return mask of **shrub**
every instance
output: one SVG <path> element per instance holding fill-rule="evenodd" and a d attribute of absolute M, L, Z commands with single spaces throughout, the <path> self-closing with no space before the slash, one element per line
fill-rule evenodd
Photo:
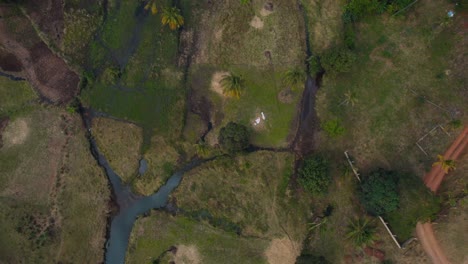
<path fill-rule="evenodd" d="M 397 190 L 398 186 L 397 185 L 398 176 L 395 172 L 382 169 L 371 172 L 368 176 L 363 178 L 360 188 L 359 197 L 361 202 L 367 211 L 371 214 L 377 216 L 393 211 L 399 206 L 399 196 Z"/>
<path fill-rule="evenodd" d="M 326 122 L 322 124 L 322 128 L 327 134 L 329 136 L 333 138 L 335 138 L 341 135 L 345 132 L 345 128 L 341 126 L 341 125 L 338 119 L 334 119 L 332 120 L 326 121 Z"/>
<path fill-rule="evenodd" d="M 379 1 L 375 0 L 351 0 L 345 5 L 345 9 L 343 15 L 343 19 L 345 23 L 354 22 L 352 21 L 357 21 L 362 18 L 371 14 L 377 13 L 379 9 Z"/>
<path fill-rule="evenodd" d="M 221 146 L 225 151 L 229 153 L 234 153 L 246 149 L 249 145 L 249 139 L 250 135 L 248 129 L 243 125 L 238 124 L 233 122 L 229 122 L 225 127 L 221 128 L 219 135 L 219 142 Z"/>
<path fill-rule="evenodd" d="M 309 157 L 304 160 L 304 164 L 299 170 L 298 181 L 301 186 L 306 190 L 311 193 L 322 193 L 326 191 L 331 181 L 331 178 L 329 172 L 329 166 L 328 161 L 324 158 L 320 156 L 314 157 Z"/>
<path fill-rule="evenodd" d="M 398 209 L 384 215 L 384 219 L 388 221 L 391 226 L 392 230 L 397 236 L 400 241 L 403 241 L 410 238 L 418 221 L 425 221 L 432 220 L 439 211 L 440 209 L 440 199 L 433 194 L 424 184 L 420 178 L 411 174 L 401 175 L 398 183 L 400 204 Z"/>
<path fill-rule="evenodd" d="M 376 227 L 373 222 L 366 218 L 359 218 L 352 220 L 349 224 L 347 228 L 346 238 L 351 240 L 358 247 L 360 247 L 371 244 L 375 240 L 376 234 Z"/>
<path fill-rule="evenodd" d="M 319 57 L 317 56 L 311 55 L 307 60 L 307 61 L 309 65 L 309 71 L 310 75 L 314 76 L 319 73 L 323 71 L 323 69 L 320 63 Z"/>
<path fill-rule="evenodd" d="M 320 61 L 323 68 L 325 72 L 330 73 L 349 72 L 351 69 L 356 59 L 355 54 L 348 49 L 344 48 L 332 48 L 324 54 L 321 57 Z"/>

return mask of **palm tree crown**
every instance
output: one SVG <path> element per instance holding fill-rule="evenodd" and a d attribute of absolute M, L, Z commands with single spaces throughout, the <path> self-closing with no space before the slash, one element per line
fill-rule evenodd
<path fill-rule="evenodd" d="M 157 13 L 158 11 L 157 7 L 156 6 L 156 0 L 151 0 L 145 5 L 144 9 L 146 10 L 151 9 L 151 12 L 153 15 Z"/>
<path fill-rule="evenodd" d="M 223 94 L 229 96 L 237 98 L 240 98 L 241 93 L 244 88 L 244 81 L 242 77 L 241 76 L 232 73 L 224 75 L 220 82 L 220 83 L 223 88 Z"/>
<path fill-rule="evenodd" d="M 375 238 L 376 228 L 374 224 L 366 218 L 357 218 L 359 219 L 352 220 L 348 226 L 348 230 L 346 236 L 347 239 L 351 239 L 355 244 L 355 245 L 359 247 L 370 244 L 374 241 Z"/>
<path fill-rule="evenodd" d="M 300 85 L 304 85 L 304 81 L 305 82 L 307 77 L 304 71 L 298 68 L 294 68 L 285 72 L 283 76 L 283 80 L 285 83 L 285 84 L 290 86 L 292 90 L 293 89 L 294 89 Z"/>
<path fill-rule="evenodd" d="M 450 170 L 454 170 L 456 168 L 454 160 L 446 159 L 445 158 L 443 155 L 437 155 L 438 161 L 433 164 L 433 166 L 435 166 L 440 165 L 443 171 L 447 174 Z"/>
<path fill-rule="evenodd" d="M 357 102 L 358 101 L 355 93 L 349 90 L 344 93 L 345 98 L 343 102 L 341 103 L 344 104 L 354 106 Z"/>
<path fill-rule="evenodd" d="M 162 20 L 162 24 L 165 25 L 167 24 L 171 30 L 174 30 L 180 27 L 184 24 L 184 19 L 180 13 L 180 10 L 176 7 L 171 7 L 169 8 L 165 8 L 163 9 Z"/>

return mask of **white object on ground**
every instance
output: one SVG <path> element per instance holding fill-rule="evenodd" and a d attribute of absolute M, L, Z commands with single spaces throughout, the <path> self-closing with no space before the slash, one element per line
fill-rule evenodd
<path fill-rule="evenodd" d="M 261 112 L 262 119 L 265 120 L 266 119 L 264 114 L 265 113 Z"/>
<path fill-rule="evenodd" d="M 454 16 L 455 14 L 456 13 L 452 10 L 450 10 L 451 11 L 448 11 L 447 15 L 449 16 L 447 17 L 451 17 L 450 18 Z"/>
<path fill-rule="evenodd" d="M 262 119 L 258 118 L 256 120 L 255 118 L 255 123 L 258 124 L 259 124 L 261 120 Z"/>

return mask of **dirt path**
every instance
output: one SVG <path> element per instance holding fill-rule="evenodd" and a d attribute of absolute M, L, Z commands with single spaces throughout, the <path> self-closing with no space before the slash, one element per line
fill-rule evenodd
<path fill-rule="evenodd" d="M 446 264 L 450 263 L 441 248 L 434 235 L 434 231 L 431 222 L 423 223 L 419 222 L 416 227 L 416 231 L 418 238 L 426 252 L 435 264 Z M 466 127 L 444 154 L 445 159 L 457 160 L 462 154 L 468 143 L 468 127 Z M 445 174 L 440 165 L 433 167 L 430 172 L 425 175 L 424 180 L 426 186 L 434 192 L 436 192 L 440 186 Z"/>

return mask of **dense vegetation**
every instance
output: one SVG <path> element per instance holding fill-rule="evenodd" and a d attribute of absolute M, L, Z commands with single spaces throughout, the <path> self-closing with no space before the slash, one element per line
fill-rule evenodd
<path fill-rule="evenodd" d="M 219 142 L 222 148 L 227 152 L 232 154 L 240 151 L 246 149 L 249 145 L 249 139 L 250 135 L 248 129 L 243 125 L 232 122 L 230 122 L 224 127 L 220 129 L 219 136 Z"/>
<path fill-rule="evenodd" d="M 394 210 L 399 206 L 398 183 L 399 176 L 396 172 L 379 169 L 370 173 L 364 177 L 360 186 L 360 201 L 368 212 L 373 215 L 378 216 Z"/>
<path fill-rule="evenodd" d="M 302 166 L 299 170 L 298 175 L 298 181 L 305 190 L 311 193 L 317 194 L 326 192 L 329 185 L 331 181 L 331 177 L 329 171 L 329 163 L 324 157 L 320 156 L 313 156 L 305 159 Z"/>

